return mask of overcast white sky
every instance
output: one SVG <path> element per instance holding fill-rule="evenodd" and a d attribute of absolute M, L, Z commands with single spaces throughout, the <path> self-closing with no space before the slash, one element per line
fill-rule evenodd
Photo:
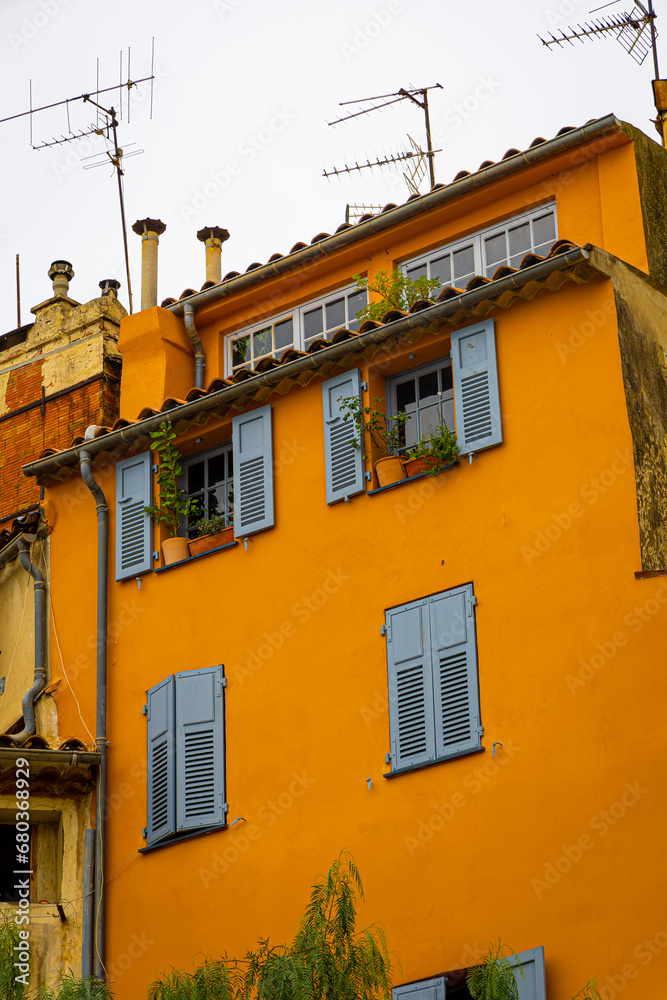
<path fill-rule="evenodd" d="M 232 235 L 223 248 L 223 272 L 238 270 L 337 227 L 344 219 L 346 203 L 403 203 L 409 192 L 400 173 L 376 170 L 329 182 L 321 176 L 323 168 L 380 156 L 401 146 L 408 134 L 424 143 L 423 114 L 408 102 L 333 128 L 325 124 L 343 113 L 338 102 L 438 83 L 444 88 L 430 93 L 437 181 L 449 183 L 460 169 L 475 170 L 484 159 L 499 159 L 509 147 L 526 148 L 537 135 L 551 138 L 565 125 L 575 126 L 612 112 L 654 137 L 651 56 L 639 68 L 612 37 L 549 51 L 536 36 L 587 19 L 596 0 L 477 0 L 476 4 L 437 0 L 152 0 L 0 0 L 0 119 L 29 109 L 29 80 L 35 107 L 94 91 L 98 58 L 101 87 L 116 84 L 123 50 L 123 79 L 127 79 L 127 48 L 131 49 L 131 78 L 150 74 L 151 37 L 155 37 L 155 80 L 152 121 L 148 85 L 132 91 L 131 120 L 120 123 L 120 142 L 127 152 L 142 148 L 144 154 L 126 159 L 124 183 L 135 311 L 140 305 L 140 239 L 129 228 L 138 218 L 158 217 L 168 225 L 160 244 L 158 300 L 204 283 L 204 248 L 195 238 L 198 228 L 221 225 Z M 88 156 L 106 147 L 98 137 L 38 151 L 31 149 L 28 118 L 0 124 L 3 180 L 0 207 L 0 333 L 16 328 L 15 256 L 21 259 L 22 323 L 32 320 L 28 309 L 52 294 L 46 270 L 54 259 L 71 260 L 76 273 L 69 294 L 81 302 L 97 296 L 99 280 L 116 276 L 122 283 L 120 299 L 128 306 L 116 179 L 109 164 L 84 171 Z M 33 115 L 33 142 L 46 141 L 69 130 L 65 108 Z M 86 129 L 94 119 L 93 108 L 80 102 L 69 109 L 72 130 Z M 99 99 L 119 108 L 118 90 Z M 603 13 L 632 9 L 623 0 Z"/>

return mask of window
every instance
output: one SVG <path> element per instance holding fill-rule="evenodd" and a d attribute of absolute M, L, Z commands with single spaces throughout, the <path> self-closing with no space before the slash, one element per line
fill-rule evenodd
<path fill-rule="evenodd" d="M 196 501 L 196 508 L 186 520 L 184 531 L 188 538 L 197 536 L 197 522 L 204 518 L 208 518 L 215 514 L 219 514 L 225 518 L 227 525 L 233 524 L 234 497 L 233 460 L 232 442 L 221 447 L 201 454 L 192 456 L 183 460 L 183 487 L 191 498 Z"/>
<path fill-rule="evenodd" d="M 229 373 L 244 368 L 253 369 L 259 361 L 268 357 L 277 357 L 290 347 L 305 351 L 317 337 L 329 338 L 330 333 L 342 328 L 356 330 L 359 325 L 355 315 L 366 305 L 368 299 L 366 290 L 350 286 L 314 302 L 310 302 L 291 312 L 278 315 L 227 338 L 227 363 Z"/>
<path fill-rule="evenodd" d="M 56 902 L 60 897 L 60 892 L 63 845 L 61 817 L 59 811 L 30 808 L 29 831 L 18 830 L 15 821 L 15 810 L 2 810 L 0 817 L 0 902 L 19 903 L 21 898 L 19 894 L 19 882 L 30 876 L 29 898 L 31 902 L 43 901 Z M 29 837 L 28 843 L 27 864 L 19 865 L 15 862 L 17 832 L 27 833 Z M 26 870 L 24 875 L 17 871 L 19 867 Z"/>
<path fill-rule="evenodd" d="M 413 279 L 422 276 L 437 278 L 442 287 L 451 285 L 462 289 L 474 275 L 483 275 L 490 278 L 500 266 L 505 265 L 518 268 L 523 258 L 530 252 L 544 256 L 548 253 L 557 236 L 555 204 L 516 217 L 501 224 L 407 262 L 403 265 L 408 276 Z"/>
<path fill-rule="evenodd" d="M 390 414 L 401 412 L 407 412 L 410 418 L 404 426 L 399 454 L 403 454 L 419 440 L 421 436 L 428 435 L 429 431 L 438 427 L 441 421 L 452 431 L 456 431 L 452 367 L 451 360 L 448 359 L 420 367 L 390 378 L 387 383 L 387 400 Z"/>
<path fill-rule="evenodd" d="M 476 602 L 471 585 L 465 585 L 391 609 L 386 612 L 386 630 L 391 744 L 391 774 L 480 750 L 482 730 L 480 723 L 474 607 Z"/>
<path fill-rule="evenodd" d="M 471 995 L 465 982 L 468 969 L 464 968 L 451 971 L 440 977 L 394 987 L 392 991 L 392 1000 L 470 1000 Z M 515 976 L 518 988 L 519 1000 L 546 1000 L 544 953 L 543 947 L 538 947 L 520 953 L 510 958 L 510 964 L 517 969 Z M 520 962 L 521 972 L 517 971 Z"/>
<path fill-rule="evenodd" d="M 167 678 L 148 692 L 148 809 L 147 842 L 150 846 L 186 833 L 200 831 L 224 824 L 227 809 L 224 786 L 224 687 L 226 683 L 221 665 L 210 668 L 181 672 Z"/>

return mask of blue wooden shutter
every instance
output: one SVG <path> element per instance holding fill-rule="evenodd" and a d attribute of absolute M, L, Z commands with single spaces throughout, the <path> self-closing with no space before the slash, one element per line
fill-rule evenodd
<path fill-rule="evenodd" d="M 436 755 L 434 723 L 433 689 L 427 601 L 421 600 L 394 609 L 386 613 L 389 686 L 389 705 L 392 752 L 392 771 L 414 767 L 434 760 Z"/>
<path fill-rule="evenodd" d="M 443 758 L 468 752 L 479 748 L 481 743 L 476 642 L 472 587 L 468 585 L 429 598 L 430 642 L 433 662 L 435 715 L 435 733 L 437 757 Z"/>
<path fill-rule="evenodd" d="M 176 826 L 176 794 L 174 700 L 174 677 L 171 676 L 148 692 L 148 805 L 147 842 L 149 846 L 174 833 Z"/>
<path fill-rule="evenodd" d="M 452 360 L 457 436 L 460 453 L 465 454 L 502 443 L 502 433 L 493 319 L 489 319 L 480 324 L 452 332 Z"/>
<path fill-rule="evenodd" d="M 344 421 L 338 400 L 342 397 L 351 397 L 360 398 L 361 393 L 359 369 L 353 370 L 323 382 L 324 435 L 326 482 L 326 497 L 328 505 L 364 491 L 364 472 L 363 449 L 352 446 L 355 431 L 354 424 L 351 420 Z"/>
<path fill-rule="evenodd" d="M 392 1000 L 444 1000 L 446 994 L 445 977 L 436 978 L 415 983 L 400 986 L 392 988 Z"/>
<path fill-rule="evenodd" d="M 234 535 L 241 536 L 273 526 L 274 514 L 271 425 L 271 405 L 260 408 L 234 417 L 232 426 L 234 475 Z"/>
<path fill-rule="evenodd" d="M 223 678 L 221 666 L 184 672 L 176 674 L 176 740 L 177 832 L 208 827 L 224 823 L 224 737 Z"/>
<path fill-rule="evenodd" d="M 514 975 L 517 982 L 520 1000 L 546 1000 L 544 953 L 543 947 L 539 947 L 518 954 L 509 958 L 510 964 L 518 970 Z M 518 969 L 517 957 L 521 964 L 522 977 Z"/>
<path fill-rule="evenodd" d="M 116 466 L 116 581 L 151 570 L 151 539 L 149 514 L 144 513 L 144 508 L 151 505 L 151 452 L 147 452 L 120 462 Z"/>

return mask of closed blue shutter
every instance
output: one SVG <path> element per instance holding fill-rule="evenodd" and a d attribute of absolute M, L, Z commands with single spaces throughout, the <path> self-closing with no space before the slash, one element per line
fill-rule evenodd
<path fill-rule="evenodd" d="M 436 755 L 434 721 L 433 689 L 427 600 L 421 600 L 389 611 L 386 616 L 389 687 L 389 704 L 392 750 L 392 771 L 418 766 L 434 760 Z"/>
<path fill-rule="evenodd" d="M 147 840 L 148 846 L 159 841 L 175 832 L 176 811 L 175 760 L 174 677 L 171 676 L 148 692 L 148 810 Z"/>
<path fill-rule="evenodd" d="M 518 954 L 509 958 L 510 964 L 516 968 L 518 964 L 517 957 L 521 964 L 522 977 L 520 971 L 515 973 L 520 1000 L 546 1000 L 544 953 L 543 947 L 539 947 Z"/>
<path fill-rule="evenodd" d="M 502 433 L 493 319 L 489 319 L 480 324 L 452 332 L 452 360 L 457 436 L 460 453 L 465 454 L 493 446 L 502 442 Z"/>
<path fill-rule="evenodd" d="M 193 671 L 176 674 L 177 816 L 177 832 L 203 828 L 224 823 L 224 770 L 223 683 L 222 666 Z"/>
<path fill-rule="evenodd" d="M 151 540 L 149 515 L 144 512 L 144 508 L 151 505 L 151 452 L 146 452 L 132 458 L 119 462 L 116 469 L 116 581 L 151 570 Z"/>
<path fill-rule="evenodd" d="M 472 587 L 468 585 L 429 598 L 430 642 L 433 666 L 435 713 L 435 730 L 437 757 L 444 758 L 478 749 L 481 743 L 476 642 Z"/>
<path fill-rule="evenodd" d="M 234 417 L 232 426 L 234 474 L 234 528 L 236 536 L 243 536 L 274 525 L 274 508 L 271 429 L 271 406 L 269 405 Z"/>
<path fill-rule="evenodd" d="M 436 978 L 406 985 L 399 986 L 392 989 L 392 1000 L 445 1000 L 446 990 L 444 977 Z"/>
<path fill-rule="evenodd" d="M 360 375 L 358 368 L 323 382 L 324 435 L 326 482 L 326 497 L 328 505 L 364 491 L 364 472 L 363 449 L 352 444 L 355 431 L 354 423 L 350 420 L 344 421 L 338 400 L 342 397 L 361 398 Z"/>

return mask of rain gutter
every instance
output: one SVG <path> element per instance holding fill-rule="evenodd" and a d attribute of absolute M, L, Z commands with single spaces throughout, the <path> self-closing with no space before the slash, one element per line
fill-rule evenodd
<path fill-rule="evenodd" d="M 138 439 L 145 438 L 167 420 L 174 422 L 193 419 L 209 410 L 215 410 L 222 402 L 230 404 L 261 388 L 272 389 L 287 379 L 296 378 L 304 371 L 317 371 L 324 362 L 335 363 L 353 353 L 361 353 L 372 344 L 380 344 L 389 338 L 399 337 L 417 328 L 425 328 L 438 321 L 445 321 L 463 310 L 472 310 L 482 302 L 497 298 L 508 292 L 517 292 L 528 283 L 542 280 L 557 272 L 587 261 L 592 247 L 588 244 L 567 251 L 502 278 L 377 327 L 318 351 L 301 357 L 189 402 L 183 403 L 127 426 L 92 439 L 79 446 L 65 450 L 23 466 L 22 471 L 26 477 L 57 476 L 60 469 L 78 465 L 81 451 L 85 451 L 92 460 L 99 453 L 110 452 L 119 447 L 130 448 Z"/>
<path fill-rule="evenodd" d="M 422 213 L 505 178 L 525 167 L 534 165 L 577 146 L 622 131 L 622 123 L 612 114 L 521 152 L 429 192 L 421 197 L 320 241 L 294 253 L 211 287 L 165 307 L 179 316 L 184 315 L 186 308 L 191 312 L 269 279 L 306 265 L 351 244 L 382 232 Z"/>

